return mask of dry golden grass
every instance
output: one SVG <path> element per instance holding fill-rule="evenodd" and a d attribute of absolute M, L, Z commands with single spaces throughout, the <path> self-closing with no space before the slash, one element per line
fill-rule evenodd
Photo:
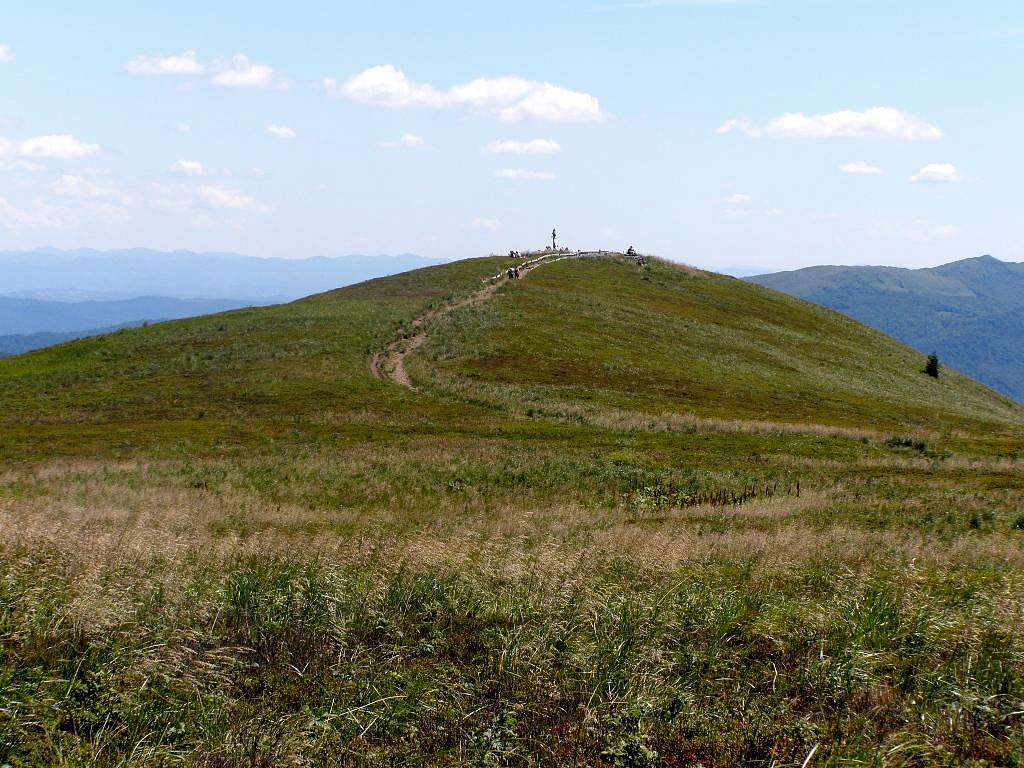
<path fill-rule="evenodd" d="M 165 484 L 156 462 L 75 461 L 38 465 L 21 473 L 10 470 L 1 477 L 6 485 L 23 475 L 39 485 L 31 495 L 0 497 L 0 548 L 8 552 L 55 552 L 76 572 L 83 595 L 74 602 L 97 609 L 94 619 L 104 625 L 103 614 L 118 611 L 117 602 L 95 591 L 114 574 L 162 571 L 167 578 L 197 559 L 216 568 L 255 555 L 314 561 L 335 567 L 364 561 L 371 556 L 413 571 L 476 569 L 501 578 L 517 578 L 530 571 L 547 577 L 585 574 L 599 565 L 620 559 L 643 571 L 670 573 L 684 567 L 712 561 L 746 561 L 762 572 L 787 571 L 825 560 L 848 563 L 851 569 L 882 562 L 926 568 L 997 566 L 1024 570 L 1024 545 L 1000 532 L 971 532 L 942 538 L 911 528 L 870 528 L 847 522 L 821 522 L 814 514 L 851 501 L 843 487 L 805 490 L 801 495 L 754 500 L 738 506 L 705 505 L 644 511 L 621 508 L 593 508 L 553 501 L 533 505 L 502 502 L 480 512 L 455 499 L 443 500 L 430 510 L 405 514 L 397 507 L 324 510 L 293 503 L 268 503 L 264 497 L 237 489 L 213 491 Z M 855 501 L 862 509 L 888 503 L 884 498 L 859 494 Z M 364 465 L 370 459 L 359 452 L 345 460 Z M 312 465 L 321 469 L 331 462 L 322 457 Z M 425 455 L 432 455 L 437 446 L 422 445 Z M 901 463 L 878 462 L 888 468 Z"/>

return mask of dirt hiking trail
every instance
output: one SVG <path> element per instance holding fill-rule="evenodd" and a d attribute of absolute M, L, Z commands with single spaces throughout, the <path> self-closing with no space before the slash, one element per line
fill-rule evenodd
<path fill-rule="evenodd" d="M 429 310 L 415 319 L 409 324 L 411 335 L 403 336 L 390 342 L 381 350 L 372 355 L 369 361 L 370 372 L 377 379 L 393 382 L 416 392 L 405 366 L 405 359 L 422 346 L 427 339 L 426 324 L 460 309 L 481 304 L 486 301 L 501 287 L 510 280 L 503 271 L 489 280 L 487 285 L 467 296 Z M 552 253 L 540 256 L 515 265 L 519 272 L 519 279 L 525 279 L 531 271 L 544 265 L 568 259 L 622 256 L 622 254 L 604 251 L 590 251 L 565 254 Z"/>

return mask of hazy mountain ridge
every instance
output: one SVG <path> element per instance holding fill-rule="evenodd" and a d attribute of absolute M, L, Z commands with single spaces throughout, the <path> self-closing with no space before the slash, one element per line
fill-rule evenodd
<path fill-rule="evenodd" d="M 1024 264 L 1000 261 L 988 255 L 925 269 L 861 266 L 823 266 L 750 277 L 752 282 L 827 306 L 883 331 L 924 353 L 936 352 L 945 363 L 1018 400 L 1024 400 L 1024 360 L 1019 351 L 1024 341 Z"/>
<path fill-rule="evenodd" d="M 65 251 L 49 247 L 26 251 L 0 251 L 0 295 L 59 296 L 63 294 L 125 298 L 156 295 L 177 298 L 222 298 L 257 300 L 262 302 L 288 300 L 376 277 L 384 276 L 437 263 L 438 262 L 411 254 L 369 256 L 315 257 L 304 259 L 260 258 L 225 252 L 157 251 L 143 248 L 103 251 L 84 249 Z"/>
<path fill-rule="evenodd" d="M 71 332 L 43 332 L 27 334 L 20 334 L 0 335 L 0 358 L 17 355 L 74 340 L 112 332 L 126 328 L 142 326 L 145 321 L 136 321 L 119 325 Z"/>
<path fill-rule="evenodd" d="M 139 322 L 184 318 L 226 311 L 252 305 L 254 303 L 232 299 L 186 299 L 152 296 L 113 301 L 91 301 L 75 302 L 12 298 L 0 296 L 0 335 L 51 333 L 73 333 L 85 331 L 101 332 L 106 328 Z"/>

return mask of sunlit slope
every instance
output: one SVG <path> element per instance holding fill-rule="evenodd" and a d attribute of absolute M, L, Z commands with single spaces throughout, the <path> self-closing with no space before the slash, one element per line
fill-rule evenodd
<path fill-rule="evenodd" d="M 375 429 L 378 424 L 412 424 L 425 417 L 405 406 L 412 394 L 371 378 L 366 363 L 371 352 L 399 333 L 403 325 L 430 307 L 480 287 L 482 277 L 493 275 L 505 264 L 503 259 L 473 259 L 366 282 L 284 305 L 238 311 L 149 326 L 78 341 L 0 361 L 0 457 L 44 457 L 55 453 L 128 452 L 141 448 L 194 451 L 280 438 L 319 438 Z M 426 416 L 458 419 L 441 404 L 431 404 Z"/>
<path fill-rule="evenodd" d="M 536 269 L 527 279 L 510 284 L 482 309 L 456 314 L 424 353 L 434 359 L 419 364 L 416 373 L 436 387 L 511 407 L 524 404 L 567 413 L 622 411 L 649 414 L 688 413 L 707 418 L 809 423 L 885 429 L 957 427 L 969 422 L 1020 421 L 1021 408 L 968 378 L 947 369 L 937 381 L 923 374 L 924 357 L 884 335 L 835 312 L 732 278 L 654 261 L 642 268 L 627 260 L 566 260 Z"/>
<path fill-rule="evenodd" d="M 238 311 L 124 331 L 0 361 L 0 459 L 40 458 L 60 454 L 131 453 L 142 450 L 184 454 L 283 442 L 351 443 L 428 434 L 484 435 L 512 428 L 528 433 L 553 416 L 598 414 L 597 424 L 628 424 L 632 414 L 843 426 L 884 431 L 951 428 L 982 435 L 1021 420 L 1021 408 L 950 370 L 937 381 L 922 374 L 922 356 L 838 314 L 738 280 L 652 261 L 644 270 L 624 259 L 568 260 L 546 265 L 503 287 L 486 302 L 427 323 L 428 343 L 409 358 L 408 366 L 422 391 L 412 392 L 370 376 L 366 360 L 425 311 L 477 290 L 508 261 L 491 258 L 464 261 L 364 283 L 282 306 Z"/>

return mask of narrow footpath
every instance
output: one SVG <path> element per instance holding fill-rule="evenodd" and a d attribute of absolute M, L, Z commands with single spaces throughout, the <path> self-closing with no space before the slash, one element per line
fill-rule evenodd
<path fill-rule="evenodd" d="M 380 380 L 394 382 L 412 391 L 416 391 L 405 367 L 405 359 L 422 346 L 427 339 L 426 325 L 431 321 L 463 308 L 478 305 L 486 301 L 509 280 L 504 271 L 489 280 L 487 285 L 470 295 L 430 310 L 413 320 L 410 325 L 413 334 L 391 341 L 369 359 L 369 368 L 372 375 Z M 543 255 L 518 264 L 519 279 L 524 279 L 535 269 L 545 265 L 568 259 L 619 256 L 623 254 L 603 251 Z"/>

